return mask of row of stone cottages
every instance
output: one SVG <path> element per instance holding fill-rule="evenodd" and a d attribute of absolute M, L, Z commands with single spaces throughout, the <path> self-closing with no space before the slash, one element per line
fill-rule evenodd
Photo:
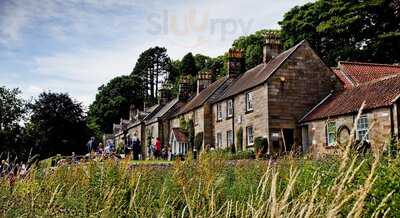
<path fill-rule="evenodd" d="M 202 73 L 198 76 L 196 93 L 192 94 L 189 79 L 181 78 L 179 95 L 173 99 L 168 89 L 161 89 L 159 103 L 152 107 L 139 110 L 131 109 L 130 118 L 114 125 L 114 138 L 117 144 L 123 144 L 136 133 L 142 143 L 142 151 L 145 156 L 148 143 L 153 145 L 156 138 L 160 138 L 163 145 L 171 145 L 173 155 L 185 154 L 188 150 L 188 137 L 181 128 L 181 119 L 193 120 L 195 135 L 203 134 L 202 146 L 211 145 L 217 148 L 228 148 L 233 145 L 238 149 L 253 149 L 256 137 L 264 137 L 268 142 L 267 153 L 286 151 L 296 149 L 318 155 L 331 152 L 339 145 L 349 140 L 355 118 L 363 102 L 365 102 L 364 110 L 356 126 L 356 139 L 365 140 L 371 143 L 373 149 L 384 146 L 389 138 L 398 137 L 399 127 L 400 66 L 368 63 L 339 62 L 337 68 L 329 68 L 312 49 L 307 41 L 303 41 L 286 51 L 282 51 L 281 44 L 277 37 L 269 36 L 266 40 L 263 63 L 243 73 L 244 59 L 241 51 L 230 49 L 228 57 L 228 74 L 214 82 L 210 73 Z"/>

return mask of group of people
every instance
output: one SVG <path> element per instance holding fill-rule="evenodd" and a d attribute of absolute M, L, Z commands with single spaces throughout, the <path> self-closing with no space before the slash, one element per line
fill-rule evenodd
<path fill-rule="evenodd" d="M 148 150 L 148 155 L 149 157 L 153 157 L 156 159 L 172 160 L 172 151 L 170 146 L 168 145 L 162 146 L 160 138 L 157 137 L 155 142 L 154 145 L 150 145 L 149 149 Z"/>
<path fill-rule="evenodd" d="M 116 151 L 115 146 L 112 140 L 107 140 L 106 145 L 105 147 L 100 141 L 96 147 L 96 142 L 94 137 L 91 137 L 91 138 L 86 145 L 87 150 L 88 154 L 92 154 L 94 151 L 96 155 L 108 155 L 112 154 Z"/>

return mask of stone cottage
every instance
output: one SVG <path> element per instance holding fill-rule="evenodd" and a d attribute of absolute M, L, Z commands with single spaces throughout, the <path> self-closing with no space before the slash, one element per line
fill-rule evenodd
<path fill-rule="evenodd" d="M 280 41 L 272 35 L 267 40 L 264 49 L 264 62 L 239 76 L 233 73 L 240 71 L 232 69 L 230 76 L 235 79 L 219 98 L 212 102 L 212 121 L 214 128 L 214 142 L 217 148 L 223 148 L 234 146 L 238 149 L 253 149 L 254 143 L 257 137 L 265 138 L 268 143 L 268 152 L 290 150 L 292 145 L 300 145 L 301 139 L 300 130 L 297 123 L 300 118 L 331 92 L 336 86 L 338 80 L 334 73 L 323 62 L 313 50 L 307 41 L 303 41 L 282 53 Z M 229 68 L 241 67 L 240 54 L 229 55 Z M 239 63 L 232 62 L 239 61 Z"/>
<path fill-rule="evenodd" d="M 366 141 L 370 143 L 373 150 L 384 150 L 390 139 L 398 140 L 400 129 L 399 125 L 400 71 L 400 66 L 379 64 L 348 62 L 339 62 L 338 67 L 333 69 L 340 79 L 341 82 L 345 88 L 338 92 L 330 94 L 325 98 L 314 108 L 307 113 L 300 121 L 302 127 L 303 149 L 307 150 L 316 155 L 321 155 L 334 152 L 339 146 L 346 146 L 350 138 L 352 129 L 355 135 L 352 141 Z M 365 102 L 364 108 L 360 117 L 356 122 L 357 115 L 363 102 Z"/>
<path fill-rule="evenodd" d="M 203 72 L 198 75 L 197 84 L 197 91 L 195 95 L 179 110 L 173 114 L 169 117 L 170 121 L 170 132 L 174 129 L 180 129 L 181 132 L 185 132 L 184 131 L 181 126 L 181 121 L 189 122 L 190 120 L 193 122 L 194 130 L 194 135 L 200 137 L 202 136 L 202 146 L 209 144 L 213 144 L 213 137 L 214 127 L 212 123 L 212 119 L 211 106 L 210 102 L 222 95 L 225 89 L 230 85 L 233 80 L 228 76 L 223 77 L 212 83 L 212 74 L 209 72 Z"/>

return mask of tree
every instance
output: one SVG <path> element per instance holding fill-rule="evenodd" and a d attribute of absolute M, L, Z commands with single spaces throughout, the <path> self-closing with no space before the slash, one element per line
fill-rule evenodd
<path fill-rule="evenodd" d="M 5 87 L 0 87 L 0 155 L 18 156 L 18 158 L 24 158 L 29 155 L 30 146 L 26 141 L 23 136 L 24 130 L 19 124 L 23 117 L 26 110 L 25 103 L 20 96 L 21 93 L 19 89 L 8 89 Z"/>
<path fill-rule="evenodd" d="M 27 125 L 27 134 L 34 139 L 35 144 L 34 153 L 38 153 L 45 157 L 60 154 L 69 155 L 73 152 L 80 152 L 84 151 L 86 142 L 89 137 L 89 132 L 85 120 L 84 112 L 81 103 L 78 103 L 71 99 L 68 94 L 60 93 L 42 92 L 36 101 L 29 105 L 32 114 L 29 122 Z"/>
<path fill-rule="evenodd" d="M 394 1 L 388 0 L 346 1 L 343 0 L 333 1 L 320 0 L 313 3 L 309 3 L 299 7 L 295 7 L 285 14 L 283 19 L 280 23 L 282 30 L 282 38 L 286 49 L 306 38 L 326 63 L 332 66 L 336 65 L 338 60 L 366 61 L 368 62 L 391 63 L 400 62 L 400 55 L 398 51 L 400 48 L 400 17 L 395 6 Z"/>
<path fill-rule="evenodd" d="M 182 58 L 180 71 L 182 75 L 186 75 L 197 76 L 198 70 L 196 66 L 196 63 L 195 58 L 194 58 L 192 53 L 191 52 L 187 54 Z"/>
<path fill-rule="evenodd" d="M 106 86 L 101 86 L 95 100 L 89 108 L 88 119 L 90 128 L 99 135 L 103 133 L 111 133 L 113 124 L 117 122 L 122 118 L 128 119 L 129 115 L 129 109 L 131 105 L 136 105 L 136 107 L 141 108 L 143 104 L 145 88 L 141 78 L 136 76 L 122 76 L 112 79 Z"/>
<path fill-rule="evenodd" d="M 164 81 L 165 79 L 169 77 L 170 71 L 174 71 L 173 74 L 175 74 L 175 70 L 171 64 L 171 60 L 167 54 L 166 48 L 155 46 L 157 47 L 150 48 L 143 52 L 139 57 L 131 74 L 133 76 L 140 77 L 146 86 L 146 100 L 149 102 L 154 102 L 157 98 L 158 91 L 160 86 Z"/>
<path fill-rule="evenodd" d="M 196 65 L 196 68 L 198 72 L 207 71 L 205 70 L 210 70 L 210 69 L 212 62 L 212 58 L 208 56 L 200 54 L 196 54 L 194 57 Z"/>
<path fill-rule="evenodd" d="M 8 89 L 5 87 L 0 87 L 0 130 L 4 130 L 5 129 L 10 128 L 19 122 L 25 112 L 24 101 L 19 96 L 22 92 L 18 89 Z"/>

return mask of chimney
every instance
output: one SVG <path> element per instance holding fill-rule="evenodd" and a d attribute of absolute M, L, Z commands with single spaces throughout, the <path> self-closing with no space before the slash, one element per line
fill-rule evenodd
<path fill-rule="evenodd" d="M 265 44 L 263 50 L 263 62 L 266 63 L 267 63 L 272 59 L 279 55 L 283 50 L 280 38 L 279 32 L 273 32 L 271 31 L 265 35 Z"/>
<path fill-rule="evenodd" d="M 171 91 L 168 87 L 164 86 L 159 90 L 159 105 L 164 105 L 168 103 L 170 100 L 171 102 L 172 96 Z"/>
<path fill-rule="evenodd" d="M 179 101 L 186 101 L 190 98 L 191 92 L 191 85 L 189 76 L 182 76 L 179 83 L 179 97 L 178 95 Z"/>
<path fill-rule="evenodd" d="M 207 88 L 212 82 L 212 73 L 207 71 L 205 72 L 200 72 L 198 76 L 197 83 L 197 94 L 198 94 L 203 90 Z"/>
<path fill-rule="evenodd" d="M 234 77 L 243 73 L 244 73 L 245 69 L 245 65 L 244 50 L 242 49 L 229 49 L 228 58 L 228 75 Z"/>

